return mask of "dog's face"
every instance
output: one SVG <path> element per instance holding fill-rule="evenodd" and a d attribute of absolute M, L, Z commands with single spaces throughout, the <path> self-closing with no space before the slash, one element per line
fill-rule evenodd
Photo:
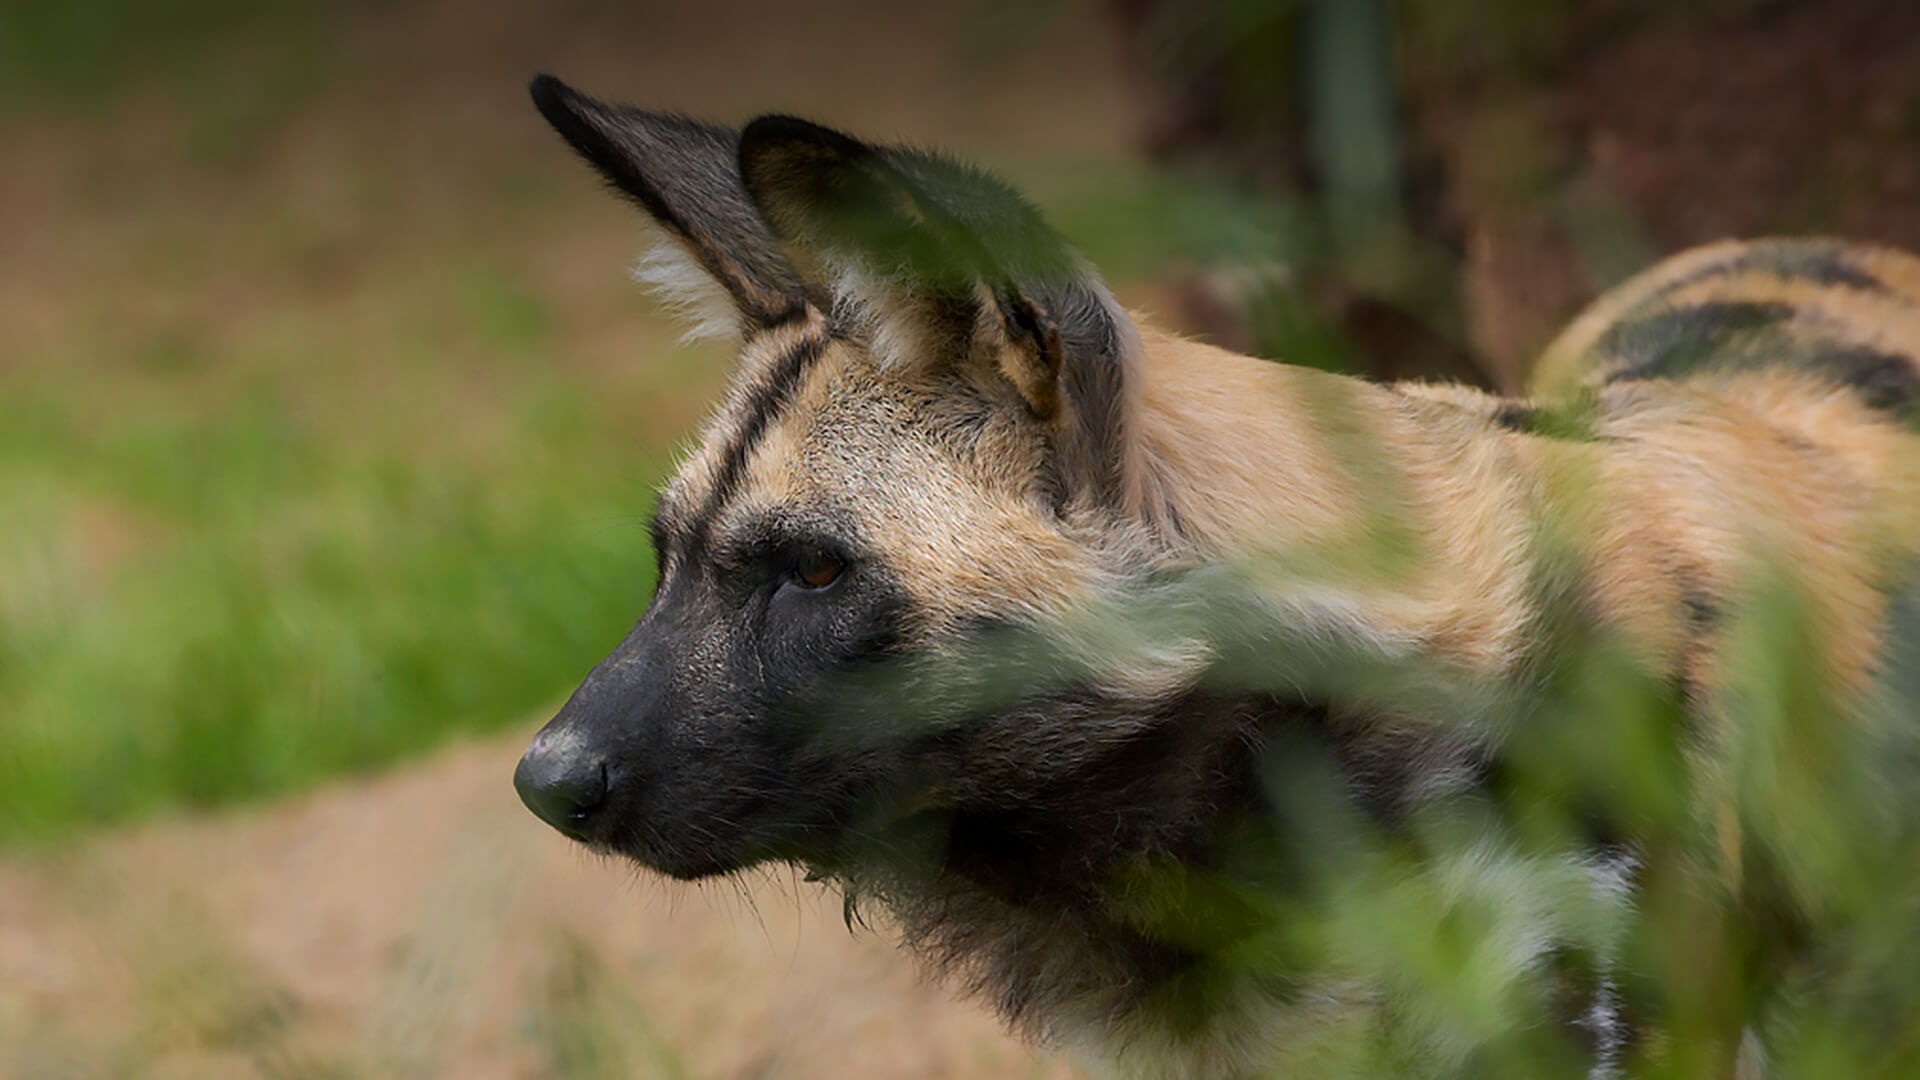
<path fill-rule="evenodd" d="M 1099 284 L 1018 198 L 991 179 L 934 158 L 871 147 L 800 121 L 765 118 L 739 134 L 678 118 L 604 106 L 544 78 L 534 85 L 536 104 L 569 142 L 664 226 L 673 247 L 654 275 L 715 300 L 743 343 L 732 389 L 661 496 L 653 523 L 659 589 L 639 622 L 534 741 L 515 777 L 527 805 L 566 834 L 682 878 L 726 872 L 772 857 L 830 863 L 850 834 L 883 827 L 889 813 L 963 797 L 983 767 L 1040 778 L 1090 738 L 1070 729 L 1076 712 L 1003 687 L 955 689 L 968 644 L 1069 611 L 1112 571 L 1084 539 L 1088 519 L 1124 513 L 1125 374 L 1132 331 Z M 1006 669 L 1045 667 L 1028 654 Z"/>

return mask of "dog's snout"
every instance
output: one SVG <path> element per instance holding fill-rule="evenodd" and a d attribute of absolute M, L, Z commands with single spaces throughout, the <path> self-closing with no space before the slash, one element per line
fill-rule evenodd
<path fill-rule="evenodd" d="M 576 734 L 563 730 L 538 733 L 521 759 L 514 774 L 514 786 L 525 805 L 539 818 L 571 837 L 582 839 L 595 812 L 605 803 L 608 789 L 606 758 L 586 745 Z"/>

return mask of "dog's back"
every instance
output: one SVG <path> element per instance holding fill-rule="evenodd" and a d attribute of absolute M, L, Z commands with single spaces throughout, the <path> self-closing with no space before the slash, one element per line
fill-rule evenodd
<path fill-rule="evenodd" d="M 1675 255 L 1607 293 L 1579 316 L 1542 355 L 1533 380 L 1543 395 L 1555 396 L 1575 386 L 1610 386 L 1633 381 L 1749 377 L 1805 372 L 1856 392 L 1864 404 L 1913 422 L 1920 397 L 1920 259 L 1902 252 L 1824 239 L 1770 239 L 1724 242 Z"/>
<path fill-rule="evenodd" d="M 1710 638 L 1726 604 L 1762 559 L 1795 578 L 1836 692 L 1858 688 L 1880 664 L 1886 596 L 1912 582 L 1920 555 L 1920 260 L 1905 253 L 1823 239 L 1727 241 L 1671 257 L 1602 296 L 1545 350 L 1536 372 L 1534 410 L 1607 442 L 1617 504 L 1663 538 L 1621 563 L 1621 573 L 1669 572 L 1682 579 L 1691 637 Z M 1691 655 L 1682 662 L 1697 669 L 1710 658 Z M 1696 684 L 1714 681 L 1708 671 L 1693 670 Z"/>

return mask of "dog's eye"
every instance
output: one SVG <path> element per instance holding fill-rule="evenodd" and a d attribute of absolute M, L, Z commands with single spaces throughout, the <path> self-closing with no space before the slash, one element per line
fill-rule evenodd
<path fill-rule="evenodd" d="M 793 581 L 808 589 L 823 589 L 833 584 L 841 575 L 845 567 L 844 563 L 839 559 L 820 551 L 809 551 L 801 556 L 793 570 Z"/>

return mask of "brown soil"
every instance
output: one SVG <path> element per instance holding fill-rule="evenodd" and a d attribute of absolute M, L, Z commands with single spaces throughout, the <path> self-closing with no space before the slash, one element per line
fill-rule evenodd
<path fill-rule="evenodd" d="M 507 781 L 526 734 L 459 747 L 403 772 L 340 785 L 254 814 L 166 823 L 100 839 L 58 859 L 0 861 L 0 1075 L 596 1077 L 1071 1077 L 1068 1066 L 1048 1063 L 1014 1041 L 984 1012 L 920 977 L 882 929 L 849 931 L 834 896 L 782 874 L 705 886 L 673 885 L 582 853 L 520 808 Z"/>

